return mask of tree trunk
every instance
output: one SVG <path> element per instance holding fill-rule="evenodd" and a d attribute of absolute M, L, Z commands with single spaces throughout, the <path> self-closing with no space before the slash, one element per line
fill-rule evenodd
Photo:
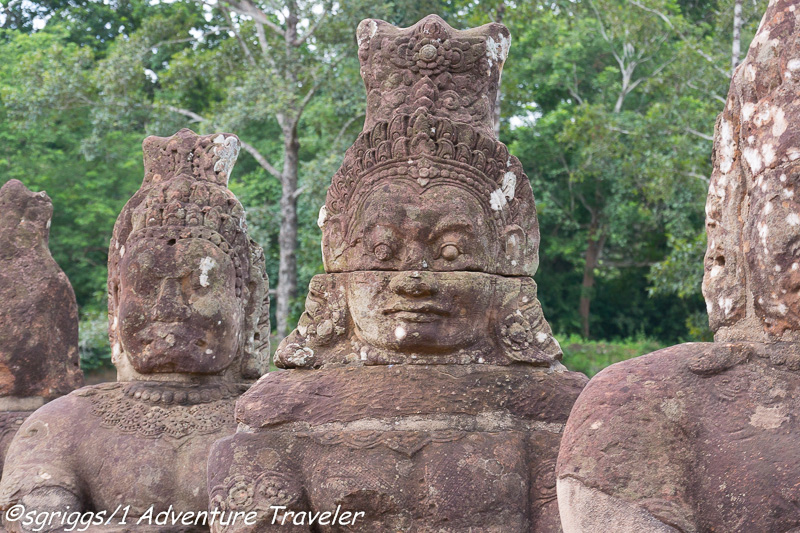
<path fill-rule="evenodd" d="M 295 298 L 297 291 L 297 261 L 296 256 L 298 227 L 297 220 L 297 194 L 299 151 L 300 146 L 296 126 L 284 130 L 284 162 L 282 176 L 282 193 L 280 202 L 281 220 L 279 235 L 279 268 L 278 283 L 276 291 L 276 306 L 277 334 L 279 339 L 283 339 L 289 332 L 289 318 L 291 307 L 291 301 Z"/>
<path fill-rule="evenodd" d="M 742 15 L 742 0 L 735 0 L 734 11 L 732 49 L 732 66 L 731 75 L 740 62 L 741 48 L 741 37 Z"/>
<path fill-rule="evenodd" d="M 590 309 L 592 293 L 595 283 L 595 270 L 598 265 L 599 259 L 603 249 L 606 238 L 603 230 L 600 236 L 597 235 L 599 228 L 594 221 L 590 229 L 580 298 L 579 307 L 579 313 L 581 318 L 582 328 L 582 336 L 586 339 L 590 339 Z"/>
<path fill-rule="evenodd" d="M 297 193 L 300 144 L 297 131 L 298 118 L 290 109 L 277 116 L 282 130 L 284 145 L 284 160 L 281 178 L 282 186 L 282 193 L 280 202 L 281 220 L 279 235 L 279 266 L 278 285 L 276 289 L 276 307 L 277 337 L 282 340 L 289 332 L 289 319 L 291 304 L 297 293 L 297 260 L 296 256 L 298 227 L 297 222 Z M 286 20 L 285 42 L 286 74 L 286 80 L 290 91 L 297 91 L 297 73 L 292 67 L 295 56 L 294 43 L 297 37 L 297 26 L 298 22 L 296 2 L 290 1 L 286 3 L 288 12 Z"/>
<path fill-rule="evenodd" d="M 498 79 L 498 85 L 495 103 L 494 114 L 494 128 L 495 138 L 499 140 L 500 131 L 501 109 L 501 87 Z M 505 3 L 501 1 L 497 8 L 495 22 L 502 23 L 505 10 Z"/>

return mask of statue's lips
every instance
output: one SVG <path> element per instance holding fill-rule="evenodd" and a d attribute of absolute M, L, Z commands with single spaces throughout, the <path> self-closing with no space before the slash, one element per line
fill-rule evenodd
<path fill-rule="evenodd" d="M 397 304 L 381 312 L 385 315 L 391 315 L 402 320 L 413 322 L 432 322 L 451 315 L 449 311 L 440 307 L 430 304 L 412 306 L 405 304 Z"/>

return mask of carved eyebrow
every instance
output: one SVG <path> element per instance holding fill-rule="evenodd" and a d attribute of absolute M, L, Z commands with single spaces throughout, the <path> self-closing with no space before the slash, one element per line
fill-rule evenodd
<path fill-rule="evenodd" d="M 464 219 L 454 219 L 444 220 L 437 223 L 432 232 L 432 235 L 437 236 L 448 231 L 464 230 L 469 231 L 473 230 L 474 226 L 472 222 Z"/>

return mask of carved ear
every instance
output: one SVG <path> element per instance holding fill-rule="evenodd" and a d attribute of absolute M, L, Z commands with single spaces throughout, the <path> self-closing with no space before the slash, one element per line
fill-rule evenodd
<path fill-rule="evenodd" d="M 508 261 L 516 266 L 522 263 L 526 242 L 526 236 L 522 228 L 515 224 L 505 226 L 503 233 L 503 240 L 505 248 L 505 255 Z"/>
<path fill-rule="evenodd" d="M 537 296 L 537 286 L 531 277 L 502 277 L 498 282 L 497 289 L 499 294 L 503 295 L 503 301 L 499 310 L 497 329 L 498 338 L 509 360 L 544 366 L 551 365 L 562 358 L 562 352 L 557 340 L 553 337 L 551 329 L 543 315 Z"/>
<path fill-rule="evenodd" d="M 274 355 L 274 363 L 280 368 L 313 368 L 331 362 L 320 356 L 322 353 L 335 354 L 341 351 L 337 347 L 340 343 L 344 345 L 344 350 L 348 351 L 347 335 L 349 315 L 343 282 L 345 274 L 321 274 L 313 277 L 309 284 L 305 310 L 300 318 L 296 329 L 280 343 Z"/>

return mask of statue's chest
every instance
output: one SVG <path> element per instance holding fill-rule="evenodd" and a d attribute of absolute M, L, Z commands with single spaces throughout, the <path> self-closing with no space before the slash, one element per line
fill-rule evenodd
<path fill-rule="evenodd" d="M 728 531 L 787 531 L 800 525 L 800 449 L 797 445 L 797 437 L 800 433 L 800 396 L 794 376 L 774 371 L 759 372 L 729 372 L 717 377 L 712 397 L 707 401 L 698 438 L 697 465 L 694 476 L 699 489 L 696 493 L 698 517 L 706 517 L 709 524 L 725 524 Z"/>
<path fill-rule="evenodd" d="M 304 468 L 311 507 L 320 511 L 336 509 L 338 505 L 345 510 L 366 512 L 363 525 L 400 528 L 410 523 L 458 527 L 460 523 L 488 527 L 504 522 L 504 531 L 525 531 L 530 500 L 527 435 L 519 432 L 470 432 L 449 430 L 444 431 L 352 431 L 309 434 Z"/>
<path fill-rule="evenodd" d="M 175 509 L 198 511 L 207 509 L 206 467 L 208 452 L 213 441 L 235 432 L 233 399 L 190 405 L 160 405 L 143 402 L 120 394 L 116 391 L 92 396 L 92 414 L 100 427 L 90 442 L 84 442 L 84 454 L 107 458 L 99 462 L 95 459 L 85 464 L 101 465 L 97 469 L 84 475 L 88 485 L 93 507 L 99 509 L 113 509 L 120 505 L 131 506 L 130 515 L 135 516 L 145 512 L 149 506 L 155 504 L 155 511 L 166 510 L 171 504 Z"/>

